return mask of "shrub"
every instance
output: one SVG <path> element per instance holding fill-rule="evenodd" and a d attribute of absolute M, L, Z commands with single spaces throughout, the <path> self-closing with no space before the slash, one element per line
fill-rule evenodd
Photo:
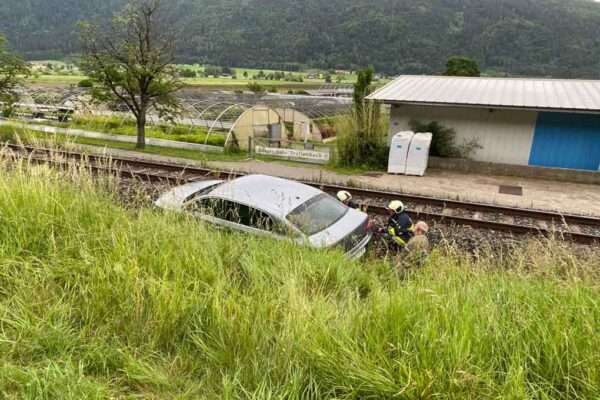
<path fill-rule="evenodd" d="M 472 59 L 465 57 L 452 57 L 447 61 L 446 71 L 446 75 L 451 76 L 478 77 L 480 76 L 480 69 L 476 61 Z"/>
<path fill-rule="evenodd" d="M 257 82 L 253 81 L 247 84 L 247 88 L 252 92 L 256 94 L 260 94 L 265 92 L 265 91 L 264 87 Z"/>
<path fill-rule="evenodd" d="M 197 77 L 197 73 L 195 70 L 188 68 L 184 68 L 186 69 L 182 69 L 179 71 L 179 75 L 183 78 L 195 78 Z"/>
<path fill-rule="evenodd" d="M 94 87 L 94 83 L 93 82 L 91 79 L 84 79 L 78 82 L 78 87 L 83 88 L 92 88 Z"/>
<path fill-rule="evenodd" d="M 7 105 L 3 106 L 1 110 L 0 115 L 5 118 L 10 118 L 14 113 L 14 107 L 11 103 L 11 105 Z"/>
<path fill-rule="evenodd" d="M 436 121 L 426 122 L 412 120 L 410 123 L 411 129 L 416 132 L 429 132 L 433 134 L 432 143 L 430 153 L 433 156 L 448 158 L 468 158 L 473 152 L 481 147 L 478 141 L 474 140 L 458 144 L 456 142 L 456 133 L 454 129 L 446 127 Z"/>

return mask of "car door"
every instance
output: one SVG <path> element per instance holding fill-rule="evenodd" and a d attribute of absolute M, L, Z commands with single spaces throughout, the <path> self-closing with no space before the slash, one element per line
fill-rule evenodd
<path fill-rule="evenodd" d="M 208 222 L 225 228 L 249 233 L 262 236 L 268 236 L 276 238 L 282 238 L 282 231 L 274 218 L 266 213 L 243 204 L 228 200 L 217 198 L 203 198 L 191 202 L 186 209 L 199 218 Z"/>

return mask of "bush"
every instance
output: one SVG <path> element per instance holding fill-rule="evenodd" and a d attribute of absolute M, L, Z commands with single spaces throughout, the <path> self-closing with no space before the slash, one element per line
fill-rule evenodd
<path fill-rule="evenodd" d="M 452 57 L 447 61 L 446 71 L 446 75 L 451 76 L 476 77 L 480 77 L 480 69 L 476 61 L 472 59 L 465 57 Z"/>
<path fill-rule="evenodd" d="M 91 79 L 84 79 L 78 82 L 78 87 L 83 88 L 92 88 L 94 87 L 94 83 L 93 82 Z"/>
<path fill-rule="evenodd" d="M 187 68 L 179 70 L 179 75 L 183 78 L 195 78 L 197 77 L 197 73 L 195 70 Z"/>
<path fill-rule="evenodd" d="M 14 107 L 11 105 L 6 105 L 5 107 L 4 105 L 0 111 L 0 115 L 5 118 L 10 118 L 13 116 L 14 112 Z"/>
<path fill-rule="evenodd" d="M 206 66 L 204 70 L 204 74 L 207 76 L 211 76 L 218 77 L 223 73 L 223 69 L 221 67 L 213 66 Z"/>
<path fill-rule="evenodd" d="M 468 158 L 473 152 L 481 147 L 476 140 L 459 144 L 456 143 L 456 133 L 454 129 L 446 127 L 436 121 L 426 122 L 412 120 L 410 123 L 411 129 L 415 132 L 430 132 L 433 136 L 430 153 L 433 156 L 448 158 Z"/>
<path fill-rule="evenodd" d="M 247 88 L 252 92 L 256 94 L 260 94 L 265 92 L 265 91 L 264 87 L 257 82 L 253 81 L 247 84 Z"/>

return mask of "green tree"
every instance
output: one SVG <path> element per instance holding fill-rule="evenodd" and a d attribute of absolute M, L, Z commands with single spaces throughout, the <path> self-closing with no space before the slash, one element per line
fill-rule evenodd
<path fill-rule="evenodd" d="M 445 75 L 450 76 L 457 76 L 476 77 L 480 76 L 480 70 L 478 65 L 476 61 L 472 59 L 465 57 L 451 57 L 447 63 L 446 71 Z"/>
<path fill-rule="evenodd" d="M 3 114 L 8 115 L 11 113 L 13 103 L 18 99 L 18 95 L 16 89 L 21 82 L 21 77 L 29 75 L 29 69 L 26 63 L 19 57 L 10 52 L 6 45 L 7 43 L 4 37 L 0 36 L 0 101 Z"/>
<path fill-rule="evenodd" d="M 365 102 L 365 98 L 370 94 L 372 90 L 372 86 L 374 71 L 372 67 L 362 70 L 358 71 L 357 76 L 357 80 L 354 85 L 353 100 L 353 104 L 356 115 L 361 115 L 364 107 Z"/>
<path fill-rule="evenodd" d="M 149 111 L 153 110 L 161 117 L 172 117 L 179 109 L 179 103 L 174 94 L 181 86 L 175 65 L 175 46 L 177 35 L 171 28 L 173 21 L 169 21 L 162 12 L 160 0 L 130 0 L 122 12 L 114 16 L 112 24 L 105 30 L 87 23 L 82 26 L 83 57 L 82 68 L 97 85 L 94 91 L 94 98 L 103 102 L 123 102 L 137 120 L 137 148 L 145 148 L 145 128 Z"/>

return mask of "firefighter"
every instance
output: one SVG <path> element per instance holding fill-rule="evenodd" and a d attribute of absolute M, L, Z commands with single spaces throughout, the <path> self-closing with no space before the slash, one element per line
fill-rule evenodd
<path fill-rule="evenodd" d="M 408 242 L 415 236 L 413 223 L 410 217 L 406 212 L 404 204 L 398 200 L 394 200 L 388 205 L 387 210 L 390 216 L 389 221 L 388 219 L 387 233 L 390 237 L 393 243 L 400 249 L 404 249 Z"/>
<path fill-rule="evenodd" d="M 351 194 L 347 191 L 341 191 L 337 193 L 337 196 L 338 200 L 347 206 L 353 209 L 358 209 L 360 208 L 359 204 L 355 203 Z"/>

